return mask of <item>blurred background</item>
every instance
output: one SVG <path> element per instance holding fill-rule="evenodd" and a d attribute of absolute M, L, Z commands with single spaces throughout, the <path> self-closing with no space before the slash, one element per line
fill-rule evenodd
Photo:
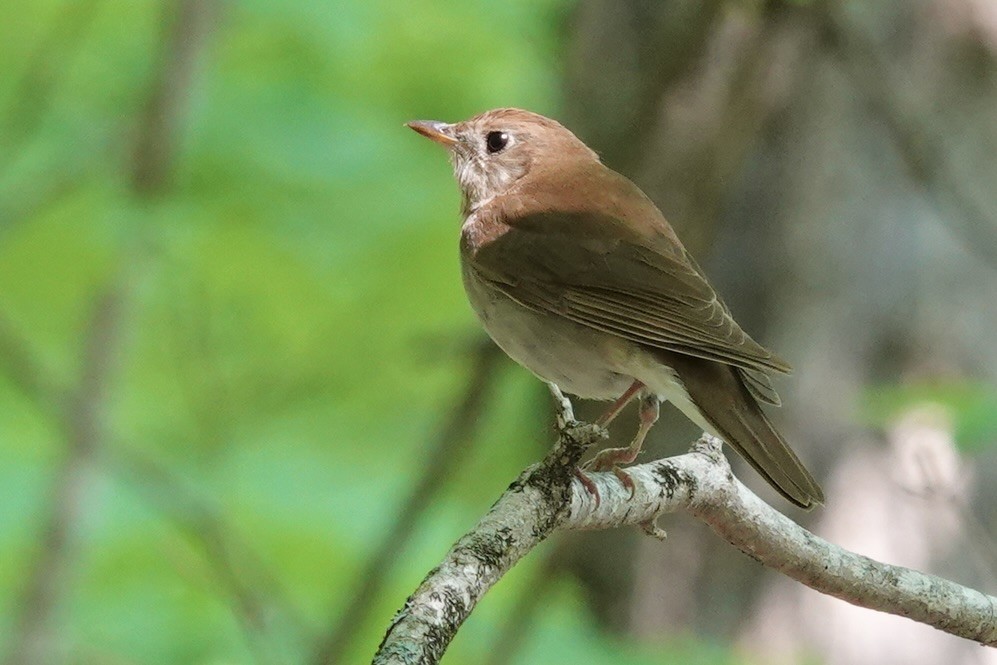
<path fill-rule="evenodd" d="M 554 438 L 545 389 L 485 341 L 462 294 L 457 263 L 458 194 L 442 151 L 401 126 L 412 118 L 458 120 L 497 106 L 520 106 L 559 118 L 657 201 L 748 331 L 795 364 L 795 374 L 778 382 L 786 407 L 771 414 L 828 490 L 827 506 L 807 515 L 791 509 L 736 460 L 741 477 L 777 507 L 838 544 L 995 593 L 997 509 L 997 7 L 993 0 L 828 1 L 444 0 L 33 0 L 0 6 L 0 663 L 19 664 L 368 663 L 393 613 L 453 542 Z M 684 515 L 661 520 L 671 536 L 663 545 L 631 530 L 558 535 L 532 554 L 489 594 L 459 633 L 445 664 L 983 663 L 996 653 L 907 621 L 850 607 L 767 572 Z M 698 433 L 671 410 L 653 432 L 648 457 L 681 453 Z M 628 442 L 637 418 L 627 413 L 612 427 L 615 441 Z"/>

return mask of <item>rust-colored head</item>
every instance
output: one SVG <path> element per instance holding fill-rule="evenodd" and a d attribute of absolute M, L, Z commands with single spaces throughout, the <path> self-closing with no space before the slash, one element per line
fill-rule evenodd
<path fill-rule="evenodd" d="M 452 124 L 436 121 L 413 121 L 407 125 L 424 136 L 448 148 L 454 168 L 454 172 L 465 199 L 465 209 L 474 210 L 484 202 L 508 190 L 520 179 L 534 171 L 556 169 L 566 160 L 598 161 L 598 156 L 561 124 L 542 115 L 515 108 L 505 108 L 488 111 L 465 121 Z"/>

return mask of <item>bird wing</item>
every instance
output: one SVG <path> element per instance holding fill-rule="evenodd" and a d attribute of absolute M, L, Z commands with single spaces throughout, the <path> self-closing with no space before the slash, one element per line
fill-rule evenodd
<path fill-rule="evenodd" d="M 652 203 L 631 182 L 607 169 L 615 178 L 608 181 L 612 188 L 592 187 L 581 210 L 565 210 L 542 192 L 527 192 L 507 201 L 497 200 L 478 210 L 462 236 L 464 259 L 477 274 L 523 306 L 567 318 L 580 324 L 644 345 L 731 365 L 737 369 L 751 393 L 760 400 L 775 404 L 779 401 L 765 373 L 790 371 L 790 365 L 757 343 L 742 330 Z"/>

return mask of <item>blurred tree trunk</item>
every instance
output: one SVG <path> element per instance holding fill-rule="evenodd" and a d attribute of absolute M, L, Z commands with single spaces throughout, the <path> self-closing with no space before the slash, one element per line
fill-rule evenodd
<path fill-rule="evenodd" d="M 997 329 L 997 225 L 994 154 L 997 143 L 997 89 L 995 73 L 993 8 L 983 0 L 929 0 L 884 4 L 668 2 L 585 0 L 569 24 L 565 119 L 610 165 L 635 180 L 656 201 L 749 332 L 795 364 L 795 376 L 779 382 L 786 408 L 772 414 L 819 477 L 868 445 L 884 446 L 882 437 L 856 437 L 862 392 L 873 384 L 927 378 L 994 381 L 997 371 L 997 347 L 986 343 L 988 331 Z M 595 610 L 611 627 L 651 638 L 692 630 L 732 635 L 749 616 L 761 582 L 756 565 L 729 548 L 716 547 L 702 527 L 684 521 L 665 525 L 671 536 L 664 545 L 617 534 L 587 534 L 567 564 L 589 587 Z M 651 456 L 689 439 L 689 426 L 674 415 L 654 430 Z M 816 517 L 836 515 L 836 495 Z M 624 417 L 613 436 L 629 436 Z M 741 476 L 756 489 L 761 485 L 749 471 Z M 941 565 L 939 555 L 921 565 Z M 868 501 L 896 501 L 894 494 Z"/>

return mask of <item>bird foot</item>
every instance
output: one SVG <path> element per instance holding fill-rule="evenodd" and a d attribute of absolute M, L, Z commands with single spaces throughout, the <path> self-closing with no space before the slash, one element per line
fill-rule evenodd
<path fill-rule="evenodd" d="M 582 484 L 588 493 L 593 496 L 597 509 L 601 502 L 601 495 L 597 485 L 582 469 L 576 467 L 574 470 L 574 475 Z"/>
<path fill-rule="evenodd" d="M 609 448 L 601 451 L 592 458 L 583 468 L 595 471 L 605 471 L 612 470 L 620 464 L 630 464 L 635 460 L 639 451 L 630 447 L 625 448 Z"/>
<path fill-rule="evenodd" d="M 631 464 L 636 458 L 639 450 L 630 447 L 626 448 L 611 448 L 601 451 L 590 460 L 583 468 L 595 471 L 611 471 L 629 492 L 629 498 L 633 499 L 635 492 L 635 484 L 630 475 L 620 468 L 619 464 Z"/>
<path fill-rule="evenodd" d="M 633 499 L 635 492 L 635 485 L 632 477 L 618 466 L 614 465 L 611 469 L 612 472 L 623 485 L 623 486 L 629 490 L 629 499 Z"/>

